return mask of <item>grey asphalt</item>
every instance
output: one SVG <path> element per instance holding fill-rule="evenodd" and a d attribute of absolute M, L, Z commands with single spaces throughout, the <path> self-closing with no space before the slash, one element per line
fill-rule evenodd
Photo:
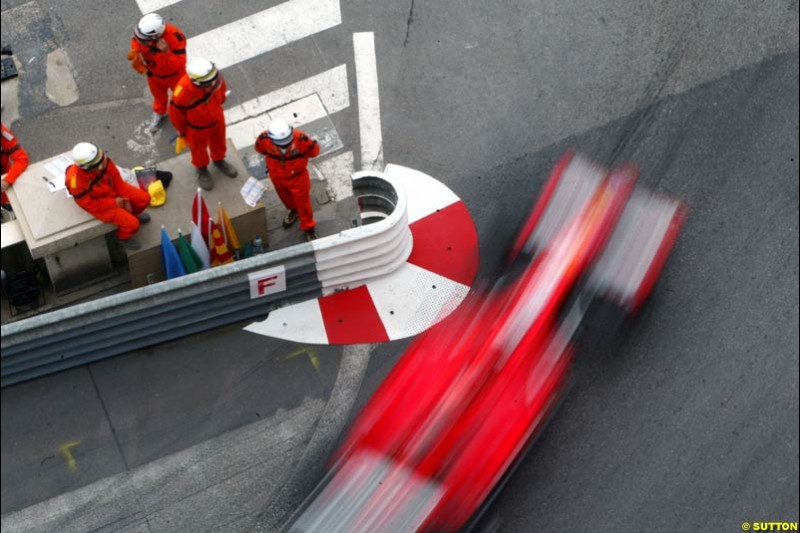
<path fill-rule="evenodd" d="M 620 2 L 585 5 L 578 2 L 417 2 L 345 2 L 342 25 L 226 71 L 234 104 L 346 61 L 354 102 L 351 32 L 375 31 L 386 161 L 416 167 L 444 181 L 464 199 L 479 229 L 483 273 L 493 271 L 555 159 L 570 146 L 608 162 L 632 160 L 641 166 L 643 184 L 687 200 L 691 214 L 652 300 L 621 338 L 602 340 L 607 323 L 602 315 L 587 328 L 571 391 L 553 420 L 491 507 L 503 531 L 656 531 L 739 530 L 743 521 L 798 521 L 798 2 L 760 4 Z M 320 349 L 320 374 L 304 358 L 282 359 L 302 347 L 255 337 L 232 328 L 2 390 L 2 513 L 7 513 L 219 437 L 312 398 L 327 400 L 340 370 L 341 349 Z M 3 41 L 17 33 L 8 9 L 40 8 L 48 38 L 66 49 L 76 70 L 80 100 L 68 108 L 56 109 L 34 91 L 22 98 L 22 118 L 13 128 L 36 159 L 66 150 L 79 138 L 101 134 L 111 153 L 125 165 L 170 153 L 163 137 L 150 146 L 135 131 L 147 113 L 144 87 L 121 59 L 136 8 L 133 2 L 105 2 L 94 10 L 98 32 L 85 32 L 85 5 L 76 1 L 3 2 Z M 199 32 L 264 8 L 264 2 L 205 2 L 183 10 L 186 0 L 164 11 L 188 32 Z M 362 404 L 406 345 L 396 342 L 374 351 L 355 406 Z M 311 487 L 321 471 L 330 442 L 307 460 L 292 487 Z M 346 145 L 358 147 L 357 115 L 354 106 L 332 117 Z M 79 466 L 71 473 L 57 447 L 73 439 L 84 443 L 73 448 Z"/>
<path fill-rule="evenodd" d="M 265 342 L 263 338 L 242 331 L 242 323 L 229 327 L 19 385 L 2 390 L 2 498 L 3 514 L 153 461 L 233 430 L 274 416 L 276 411 L 296 408 L 307 398 L 327 400 L 337 374 L 341 349 L 329 347 L 308 347 L 320 363 L 317 371 L 302 347 L 277 341 Z M 74 471 L 68 467 L 66 455 L 59 450 L 65 443 L 79 441 L 70 451 L 77 463 Z"/>

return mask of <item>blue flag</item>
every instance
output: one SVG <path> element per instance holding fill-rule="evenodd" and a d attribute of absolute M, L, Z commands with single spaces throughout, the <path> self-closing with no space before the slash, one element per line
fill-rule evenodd
<path fill-rule="evenodd" d="M 161 243 L 163 260 L 167 279 L 171 279 L 185 275 L 186 271 L 175 247 L 169 237 L 164 227 L 162 225 L 161 234 Z"/>

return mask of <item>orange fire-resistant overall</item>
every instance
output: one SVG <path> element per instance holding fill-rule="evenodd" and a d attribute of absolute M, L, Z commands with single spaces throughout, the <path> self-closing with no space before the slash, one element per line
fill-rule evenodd
<path fill-rule="evenodd" d="M 2 169 L 3 180 L 11 186 L 27 167 L 29 163 L 29 158 L 27 152 L 18 143 L 17 139 L 11 131 L 2 123 L 1 145 L 2 143 L 2 155 L 0 159 Z M 4 191 L 2 194 L 2 204 L 5 205 L 9 203 L 7 195 Z"/>
<path fill-rule="evenodd" d="M 146 43 L 138 40 L 134 37 L 131 42 L 131 50 L 141 54 L 147 69 L 146 74 L 149 88 L 154 98 L 153 107 L 154 112 L 160 114 L 167 114 L 168 90 L 173 90 L 180 78 L 185 73 L 186 57 L 186 38 L 182 31 L 173 25 L 167 24 L 162 39 L 168 44 L 168 50 L 162 51 L 157 48 L 155 41 Z"/>
<path fill-rule="evenodd" d="M 226 99 L 226 83 L 220 73 L 214 81 L 207 86 L 194 85 L 188 75 L 184 75 L 179 81 L 173 92 L 169 113 L 170 120 L 180 136 L 184 136 L 191 152 L 192 165 L 198 168 L 206 167 L 209 162 L 209 150 L 212 161 L 222 161 L 226 154 L 226 135 L 225 120 L 222 106 Z"/>
<path fill-rule="evenodd" d="M 311 188 L 310 177 L 307 168 L 309 158 L 316 157 L 319 153 L 320 149 L 317 141 L 310 138 L 303 132 L 295 129 L 291 144 L 284 148 L 277 147 L 269 138 L 266 131 L 260 134 L 254 147 L 257 152 L 264 155 L 269 176 L 280 199 L 287 209 L 296 210 L 300 219 L 300 228 L 305 231 L 315 228 L 315 223 L 310 195 Z"/>
<path fill-rule="evenodd" d="M 150 202 L 150 196 L 148 192 L 127 183 L 123 180 L 116 165 L 105 156 L 104 161 L 96 169 L 86 170 L 74 165 L 69 166 L 66 171 L 66 186 L 76 203 L 82 208 L 103 222 L 108 222 L 118 226 L 116 234 L 119 239 L 125 240 L 130 238 L 139 230 L 140 223 L 136 215 L 144 211 Z M 132 209 L 132 213 L 117 205 L 116 198 L 128 199 Z"/>

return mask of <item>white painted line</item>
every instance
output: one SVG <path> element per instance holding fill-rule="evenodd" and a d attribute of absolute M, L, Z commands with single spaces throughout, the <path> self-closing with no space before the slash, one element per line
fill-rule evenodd
<path fill-rule="evenodd" d="M 393 340 L 413 336 L 426 330 L 454 311 L 471 289 L 467 286 L 410 263 L 405 263 L 390 275 L 372 280 L 366 285 L 389 337 Z"/>
<path fill-rule="evenodd" d="M 353 196 L 352 183 L 352 175 L 354 171 L 354 157 L 352 151 L 348 151 L 320 161 L 312 161 L 311 166 L 317 178 L 326 182 L 326 188 L 333 201 L 338 201 Z"/>
<path fill-rule="evenodd" d="M 327 127 L 316 125 L 313 131 L 306 131 L 320 143 L 320 157 L 343 148 L 343 144 L 318 96 L 314 94 L 268 112 L 257 117 L 245 120 L 228 127 L 226 133 L 238 150 L 253 145 L 258 135 L 268 128 L 269 123 L 274 119 L 281 118 L 285 120 L 294 127 L 298 128 L 318 120 L 327 119 Z"/>
<path fill-rule="evenodd" d="M 144 14 L 150 13 L 177 3 L 182 0 L 136 0 L 138 6 L 141 12 Z"/>
<path fill-rule="evenodd" d="M 227 136 L 238 150 L 249 147 L 254 145 L 257 137 L 262 131 L 266 130 L 271 120 L 269 114 L 262 114 L 261 116 L 253 118 L 231 125 L 227 125 L 226 132 Z"/>
<path fill-rule="evenodd" d="M 359 123 L 361 150 L 361 169 L 366 170 L 383 170 L 383 152 L 378 79 L 374 40 L 374 34 L 371 32 L 353 33 L 353 39 L 357 84 Z"/>
<path fill-rule="evenodd" d="M 269 115 L 273 120 L 278 118 L 286 120 L 291 126 L 297 127 L 323 118 L 329 116 L 316 93 L 294 101 L 278 108 L 269 111 Z"/>
<path fill-rule="evenodd" d="M 317 96 L 325 112 L 329 115 L 347 108 L 350 104 L 346 65 L 341 65 L 332 69 L 252 99 L 225 111 L 227 134 L 238 150 L 253 145 L 258 134 L 266 129 L 271 119 L 271 114 L 266 113 L 313 94 Z M 318 109 L 308 116 L 315 116 L 320 113 Z M 311 120 L 303 120 L 304 124 Z"/>
<path fill-rule="evenodd" d="M 342 64 L 329 70 L 252 99 L 225 111 L 226 124 L 228 125 L 261 115 L 271 110 L 312 94 L 317 94 L 329 115 L 346 108 L 350 106 L 346 64 Z"/>
<path fill-rule="evenodd" d="M 242 329 L 246 331 L 262 335 L 301 342 L 307 344 L 328 344 L 327 334 L 325 328 L 318 299 L 314 299 L 271 311 L 265 320 L 253 323 Z"/>
<path fill-rule="evenodd" d="M 408 198 L 414 200 L 408 202 L 408 220 L 410 224 L 458 201 L 458 196 L 444 184 L 419 171 L 398 165 L 388 164 L 384 173 L 396 183 L 403 187 Z"/>
<path fill-rule="evenodd" d="M 323 158 L 342 149 L 344 145 L 332 121 L 317 94 L 314 94 L 269 111 L 268 115 L 272 120 L 283 119 L 295 128 L 300 128 L 319 143 L 320 153 L 316 159 Z"/>
<path fill-rule="evenodd" d="M 341 24 L 341 13 L 339 0 L 291 0 L 250 16 L 243 18 L 188 39 L 187 50 L 189 57 L 201 57 L 214 62 L 216 66 L 223 69 L 247 60 L 295 41 Z"/>

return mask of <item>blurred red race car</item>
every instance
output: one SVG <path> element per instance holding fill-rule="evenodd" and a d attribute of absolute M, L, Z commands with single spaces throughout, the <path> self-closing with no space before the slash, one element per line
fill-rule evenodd
<path fill-rule="evenodd" d="M 597 296 L 608 298 L 633 314 L 652 290 L 687 212 L 681 202 L 635 189 L 636 169 L 629 165 L 609 172 L 570 151 L 557 164 L 512 249 L 508 271 L 491 288 L 474 292 L 454 314 L 415 340 L 355 420 L 341 448 L 334 455 L 330 472 L 287 529 L 295 533 L 457 531 L 470 523 L 558 402 L 574 352 L 572 340 L 590 301 Z"/>

